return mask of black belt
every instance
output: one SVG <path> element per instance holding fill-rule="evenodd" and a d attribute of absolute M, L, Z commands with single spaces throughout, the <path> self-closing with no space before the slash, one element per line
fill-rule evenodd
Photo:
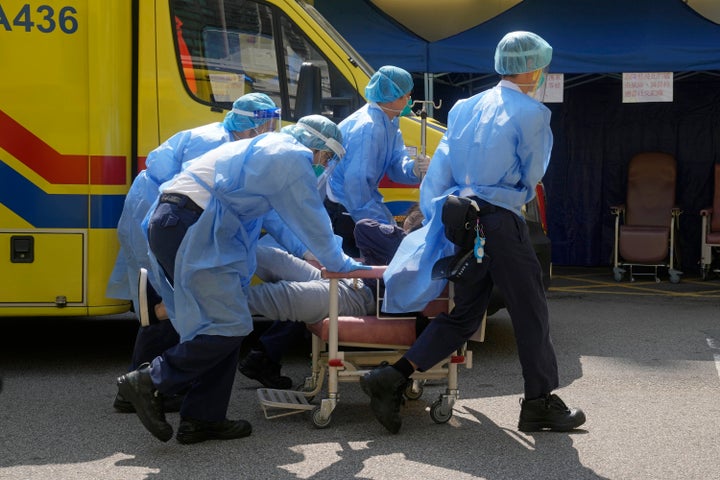
<path fill-rule="evenodd" d="M 204 209 L 197 205 L 191 198 L 187 196 L 182 194 L 170 193 L 164 193 L 160 195 L 159 202 L 162 203 L 169 203 L 174 204 L 182 208 L 201 214 L 203 213 Z"/>

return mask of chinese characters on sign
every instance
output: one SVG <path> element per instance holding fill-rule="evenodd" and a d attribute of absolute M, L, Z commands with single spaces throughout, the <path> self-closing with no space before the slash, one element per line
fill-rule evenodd
<path fill-rule="evenodd" d="M 623 103 L 669 102 L 673 102 L 673 72 L 644 72 L 640 73 L 623 73 Z"/>
<path fill-rule="evenodd" d="M 545 103 L 563 103 L 564 97 L 563 98 L 564 84 L 564 74 L 548 74 L 546 80 L 547 84 L 543 101 Z"/>

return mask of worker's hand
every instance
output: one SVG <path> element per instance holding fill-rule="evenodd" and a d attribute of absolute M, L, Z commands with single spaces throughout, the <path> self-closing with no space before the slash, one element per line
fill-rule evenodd
<path fill-rule="evenodd" d="M 315 256 L 313 253 L 308 250 L 303 255 L 303 259 L 308 263 L 314 267 L 318 269 L 319 269 L 323 268 L 319 261 Z"/>
<path fill-rule="evenodd" d="M 369 270 L 373 267 L 364 264 L 357 261 L 352 258 L 348 257 L 343 266 L 343 267 L 338 271 L 342 273 L 351 271 L 356 270 Z"/>
<path fill-rule="evenodd" d="M 421 178 L 424 176 L 428 169 L 430 163 L 431 157 L 422 154 L 418 154 L 417 158 L 415 160 L 413 168 L 413 172 L 417 178 Z"/>

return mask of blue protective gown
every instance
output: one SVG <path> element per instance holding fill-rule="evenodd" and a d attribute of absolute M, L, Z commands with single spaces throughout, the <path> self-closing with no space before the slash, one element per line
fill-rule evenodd
<path fill-rule="evenodd" d="M 550 112 L 547 107 L 523 93 L 512 82 L 502 81 L 497 86 L 469 98 L 457 102 L 448 114 L 448 128 L 433 157 L 420 189 L 420 207 L 426 218 L 425 226 L 405 238 L 385 273 L 386 294 L 383 310 L 387 312 L 402 312 L 422 310 L 428 302 L 438 296 L 445 286 L 446 280 L 431 280 L 432 267 L 437 260 L 454 253 L 454 245 L 446 239 L 441 219 L 441 210 L 447 195 L 476 196 L 492 204 L 510 210 L 522 218 L 522 207 L 535 196 L 535 187 L 542 178 L 549 163 L 553 140 L 550 124 Z"/>
<path fill-rule="evenodd" d="M 146 215 L 157 198 L 160 185 L 180 172 L 182 164 L 222 144 L 232 140 L 232 136 L 220 121 L 177 133 L 148 154 L 146 161 L 146 167 L 134 180 L 126 197 L 117 229 L 120 248 L 106 292 L 108 298 L 131 299 L 138 312 L 137 285 L 138 275 L 141 267 L 149 269 L 147 239 L 141 225 Z M 156 287 L 151 278 L 151 284 Z"/>
<path fill-rule="evenodd" d="M 355 222 L 367 217 L 386 224 L 395 224 L 394 217 L 383 202 L 383 198 L 378 189 L 378 185 L 385 174 L 392 180 L 399 183 L 412 184 L 419 183 L 420 179 L 413 174 L 414 160 L 408 156 L 399 127 L 399 118 L 391 120 L 376 103 L 368 103 L 353 113 L 339 124 L 346 153 L 331 174 L 328 183 L 333 199 L 344 206 Z"/>
<path fill-rule="evenodd" d="M 187 175 L 211 193 L 208 205 L 186 234 L 177 252 L 174 276 L 174 314 L 170 317 L 183 342 L 200 335 L 245 336 L 254 329 L 245 293 L 256 267 L 256 247 L 266 214 L 274 210 L 285 224 L 328 270 L 345 271 L 358 268 L 358 264 L 344 254 L 335 239 L 329 219 L 316 189 L 316 178 L 312 168 L 312 152 L 289 135 L 282 133 L 268 133 L 251 140 L 241 140 L 223 145 L 193 161 L 176 179 Z M 204 169 L 214 170 L 213 177 L 208 183 L 196 173 Z M 165 281 L 160 293 L 168 304 L 168 285 Z M 160 191 L 172 190 L 173 180 L 161 186 Z M 151 254 L 152 265 L 157 273 L 161 269 Z"/>
<path fill-rule="evenodd" d="M 221 121 L 177 133 L 150 153 L 146 160 L 146 167 L 134 180 L 126 197 L 117 229 L 120 248 L 112 274 L 105 294 L 110 298 L 131 299 L 138 312 L 137 283 L 140 268 L 146 268 L 150 273 L 149 280 L 154 289 L 159 292 L 163 288 L 158 285 L 160 281 L 152 272 L 148 255 L 147 238 L 141 224 L 152 209 L 158 196 L 160 185 L 172 178 L 197 157 L 223 144 L 234 140 L 232 135 Z M 307 248 L 282 223 L 277 214 L 271 212 L 264 221 L 264 227 L 275 236 L 280 244 L 296 255 L 301 257 Z"/>

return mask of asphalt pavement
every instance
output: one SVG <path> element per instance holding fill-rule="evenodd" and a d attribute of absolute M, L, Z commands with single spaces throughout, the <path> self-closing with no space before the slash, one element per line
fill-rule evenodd
<path fill-rule="evenodd" d="M 253 435 L 245 439 L 181 445 L 173 439 L 164 444 L 146 432 L 135 415 L 115 413 L 111 406 L 116 391 L 115 378 L 126 369 L 137 325 L 130 315 L 98 319 L 0 319 L 0 375 L 5 381 L 0 397 L 0 479 L 133 479 L 515 479 L 717 479 L 720 459 L 720 280 L 703 281 L 687 277 L 677 284 L 649 279 L 615 282 L 609 269 L 556 269 L 549 297 L 551 328 L 561 375 L 561 388 L 556 392 L 571 406 L 583 408 L 589 421 L 577 432 L 523 434 L 517 428 L 522 381 L 511 324 L 505 309 L 489 318 L 485 343 L 472 343 L 473 369 L 460 369 L 460 396 L 451 419 L 447 424 L 434 424 L 427 409 L 444 388 L 440 383 L 426 384 L 422 397 L 402 407 L 403 427 L 398 435 L 389 434 L 375 420 L 357 383 L 341 383 L 341 399 L 328 429 L 315 429 L 307 413 L 266 420 L 256 398 L 256 383 L 238 373 L 228 413 L 229 418 L 245 418 L 253 424 Z M 300 382 L 309 371 L 308 345 L 302 343 L 286 357 L 284 372 Z M 178 414 L 168 414 L 170 423 L 177 427 Z"/>

